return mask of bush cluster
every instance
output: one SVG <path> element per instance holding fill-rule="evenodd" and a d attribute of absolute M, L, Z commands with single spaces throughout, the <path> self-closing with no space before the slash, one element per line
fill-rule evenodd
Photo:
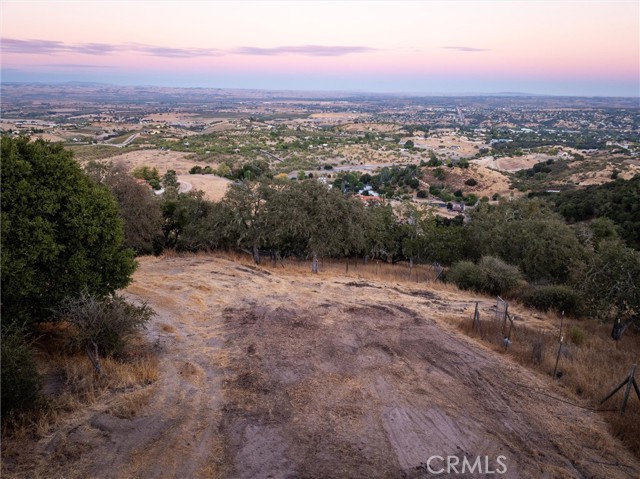
<path fill-rule="evenodd" d="M 458 288 L 496 295 L 505 295 L 515 290 L 523 280 L 522 275 L 517 267 L 507 264 L 499 258 L 490 256 L 483 256 L 477 264 L 470 261 L 461 261 L 454 264 L 446 274 L 446 281 L 456 284 Z"/>
<path fill-rule="evenodd" d="M 452 265 L 446 274 L 446 281 L 454 284 L 460 288 L 465 290 L 482 291 L 484 284 L 484 279 L 480 270 L 476 264 L 471 261 L 459 261 Z"/>
<path fill-rule="evenodd" d="M 473 178 L 470 178 L 465 181 L 465 184 L 472 187 L 477 185 L 478 183 L 476 182 L 478 181 Z"/>
<path fill-rule="evenodd" d="M 82 351 L 91 341 L 95 343 L 102 354 L 122 355 L 125 347 L 127 338 L 132 334 L 142 328 L 155 314 L 152 308 L 146 304 L 139 306 L 129 303 L 122 297 L 115 294 L 103 299 L 99 299 L 86 293 L 82 293 L 78 297 L 65 299 L 57 311 L 57 315 L 60 320 L 68 321 L 72 326 L 72 331 L 68 339 L 68 346 L 71 351 Z"/>
<path fill-rule="evenodd" d="M 559 311 L 563 311 L 567 314 L 577 314 L 582 300 L 580 294 L 575 290 L 568 286 L 562 285 L 545 285 L 532 287 L 523 293 L 520 299 L 526 305 L 544 311 L 552 309 Z"/>
<path fill-rule="evenodd" d="M 25 333 L 16 327 L 9 330 L 5 328 L 2 333 L 1 361 L 0 365 L 1 375 L 1 408 L 3 420 L 15 411 L 27 409 L 33 406 L 38 398 L 39 390 L 39 378 L 36 367 L 31 355 L 31 350 L 25 339 Z"/>

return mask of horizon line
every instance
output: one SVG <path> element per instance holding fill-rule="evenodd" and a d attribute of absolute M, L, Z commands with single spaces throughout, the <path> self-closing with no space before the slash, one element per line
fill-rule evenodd
<path fill-rule="evenodd" d="M 448 97 L 465 96 L 502 96 L 535 97 L 576 98 L 640 98 L 640 94 L 633 96 L 597 94 L 589 95 L 580 95 L 524 92 L 512 91 L 476 92 L 437 92 L 415 91 L 402 91 L 388 92 L 368 90 L 359 90 L 343 89 L 334 90 L 282 88 L 251 88 L 200 86 L 172 86 L 162 85 L 122 83 L 124 84 L 76 80 L 68 80 L 66 81 L 0 81 L 0 86 L 17 84 L 18 85 L 32 84 L 43 85 L 67 85 L 86 86 L 95 85 L 117 87 L 182 89 L 219 90 L 226 90 L 272 92 L 282 92 L 339 94 L 394 96 L 444 96 Z"/>

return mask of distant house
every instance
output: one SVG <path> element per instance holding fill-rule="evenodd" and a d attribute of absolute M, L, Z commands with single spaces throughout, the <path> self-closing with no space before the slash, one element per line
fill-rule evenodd
<path fill-rule="evenodd" d="M 373 187 L 370 185 L 366 185 L 362 190 L 358 191 L 358 195 L 371 196 L 376 197 L 380 194 L 374 191 L 373 192 Z"/>
<path fill-rule="evenodd" d="M 354 198 L 360 199 L 364 204 L 368 204 L 378 202 L 384 202 L 383 198 L 379 196 L 369 196 L 363 195 L 357 194 L 359 195 L 354 195 Z"/>

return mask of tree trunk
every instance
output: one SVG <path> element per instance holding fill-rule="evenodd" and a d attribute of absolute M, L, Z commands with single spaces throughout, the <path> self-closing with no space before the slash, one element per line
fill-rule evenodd
<path fill-rule="evenodd" d="M 345 265 L 345 273 L 347 273 L 348 275 L 349 269 L 349 260 L 347 256 Z"/>
<path fill-rule="evenodd" d="M 253 258 L 256 265 L 259 265 L 261 261 L 261 259 L 259 249 L 257 246 L 254 246 L 253 249 Z"/>
<path fill-rule="evenodd" d="M 619 341 L 628 327 L 631 323 L 631 321 L 624 322 L 624 323 L 619 319 L 617 319 L 613 326 L 613 330 L 612 331 L 611 336 L 615 341 Z"/>
<path fill-rule="evenodd" d="M 318 260 L 317 253 L 314 252 L 313 254 L 312 269 L 312 273 L 318 274 Z"/>

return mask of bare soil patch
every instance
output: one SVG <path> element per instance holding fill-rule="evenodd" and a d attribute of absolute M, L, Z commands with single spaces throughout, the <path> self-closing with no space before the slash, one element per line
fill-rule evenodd
<path fill-rule="evenodd" d="M 601 416 L 569 402 L 550 400 L 548 394 L 563 396 L 548 377 L 523 368 L 507 356 L 463 335 L 452 318 L 470 318 L 477 299 L 482 309 L 491 309 L 493 300 L 466 296 L 451 288 L 362 277 L 357 271 L 345 278 L 324 270 L 317 276 L 295 267 L 255 267 L 210 255 L 140 258 L 140 267 L 127 293 L 131 299 L 148 301 L 159 314 L 147 333 L 158 352 L 160 376 L 148 397 L 132 397 L 134 415 L 125 408 L 96 407 L 88 409 L 30 447 L 31 464 L 28 470 L 3 466 L 4 477 L 184 477 L 265 478 L 269 477 L 350 478 L 426 478 L 425 463 L 431 455 L 507 457 L 508 478 L 631 478 L 640 475 L 640 462 L 609 434 Z M 476 474 L 458 477 L 490 477 L 495 475 Z M 533 326 L 540 320 L 523 315 Z"/>
<path fill-rule="evenodd" d="M 119 153 L 121 151 L 114 147 L 108 147 L 119 152 L 107 159 L 115 163 L 122 162 L 131 170 L 141 166 L 148 166 L 157 168 L 161 175 L 172 168 L 179 174 L 188 174 L 189 169 L 193 167 L 197 162 L 186 158 L 191 153 L 177 152 L 166 150 L 148 149 Z M 77 158 L 82 161 L 82 157 Z"/>
<path fill-rule="evenodd" d="M 476 164 L 491 168 L 496 170 L 512 172 L 533 167 L 537 163 L 551 159 L 556 159 L 556 157 L 544 154 L 537 153 L 534 153 L 521 156 L 496 158 L 490 156 L 470 161 Z"/>
<path fill-rule="evenodd" d="M 481 141 L 473 141 L 455 134 L 437 134 L 425 138 L 419 137 L 412 138 L 416 146 L 425 149 L 432 150 L 441 157 L 450 157 L 455 158 L 472 156 L 478 153 L 479 149 L 488 145 Z"/>
<path fill-rule="evenodd" d="M 217 201 L 223 198 L 231 182 L 230 180 L 214 175 L 200 175 L 184 174 L 182 175 L 178 175 L 178 181 L 181 183 L 187 183 L 191 185 L 193 189 L 203 191 L 207 200 Z"/>
<path fill-rule="evenodd" d="M 495 194 L 502 196 L 506 196 L 520 194 L 518 191 L 511 188 L 511 183 L 508 177 L 501 172 L 490 168 L 481 164 L 476 164 L 472 163 L 467 169 L 459 168 L 444 168 L 446 176 L 444 180 L 440 180 L 433 176 L 433 170 L 425 170 L 424 180 L 430 185 L 436 185 L 443 184 L 447 185 L 450 191 L 462 190 L 466 194 L 472 193 L 480 198 L 484 196 L 491 198 Z M 464 183 L 471 178 L 475 179 L 478 183 L 474 186 L 470 186 Z"/>

